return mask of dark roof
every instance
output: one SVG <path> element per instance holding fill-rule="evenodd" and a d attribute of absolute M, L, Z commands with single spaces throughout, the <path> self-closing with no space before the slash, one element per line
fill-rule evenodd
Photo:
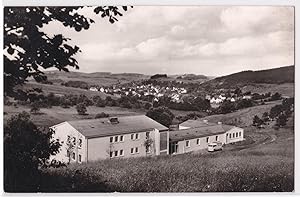
<path fill-rule="evenodd" d="M 119 123 L 115 124 L 110 123 L 108 118 L 94 119 L 83 120 L 73 121 L 66 121 L 82 134 L 88 138 L 101 137 L 128 133 L 141 132 L 153 129 L 157 129 L 161 131 L 168 130 L 168 128 L 155 121 L 148 117 L 144 115 L 137 115 L 133 116 L 128 116 L 118 117 Z"/>
<path fill-rule="evenodd" d="M 170 141 L 178 141 L 191 139 L 209 136 L 224 133 L 229 130 L 233 128 L 234 126 L 212 123 L 208 122 L 206 123 L 202 121 L 197 120 L 193 120 L 189 121 L 184 122 L 186 127 L 191 127 L 191 128 L 174 131 L 170 131 Z"/>

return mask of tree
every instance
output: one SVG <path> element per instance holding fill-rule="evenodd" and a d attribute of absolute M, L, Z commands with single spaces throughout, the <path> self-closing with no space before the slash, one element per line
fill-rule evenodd
<path fill-rule="evenodd" d="M 35 190 L 38 183 L 38 179 L 39 169 L 44 166 L 45 166 L 51 155 L 58 153 L 60 145 L 59 141 L 55 140 L 56 141 L 51 140 L 54 131 L 47 131 L 49 132 L 41 131 L 30 119 L 30 114 L 23 112 L 10 118 L 7 122 L 4 127 L 4 186 L 6 192 L 27 191 Z"/>
<path fill-rule="evenodd" d="M 282 97 L 280 96 L 282 95 L 277 92 L 271 96 L 270 101 L 280 100 Z"/>
<path fill-rule="evenodd" d="M 160 107 L 156 108 L 152 108 L 146 113 L 146 117 L 147 116 L 167 127 L 172 124 L 172 121 L 174 117 L 174 115 L 168 108 L 164 107 Z"/>
<path fill-rule="evenodd" d="M 34 102 L 31 106 L 30 112 L 34 114 L 38 114 L 36 113 L 40 112 L 40 104 L 38 102 Z"/>
<path fill-rule="evenodd" d="M 269 117 L 273 119 L 283 112 L 283 108 L 282 105 L 275 105 L 275 106 L 271 108 L 269 116 L 271 116 Z"/>
<path fill-rule="evenodd" d="M 263 120 L 261 119 L 256 115 L 255 115 L 253 119 L 253 124 L 251 125 L 258 127 L 259 127 L 264 124 Z"/>
<path fill-rule="evenodd" d="M 76 146 L 76 138 L 73 136 L 68 136 L 66 143 L 67 154 L 68 160 L 68 164 L 70 164 L 72 156 L 73 153 Z"/>
<path fill-rule="evenodd" d="M 235 106 L 234 103 L 231 102 L 227 100 L 224 101 L 224 103 L 223 101 L 219 107 L 220 113 L 224 114 L 232 112 L 235 110 Z"/>
<path fill-rule="evenodd" d="M 46 69 L 54 67 L 59 70 L 68 71 L 68 65 L 77 69 L 79 68 L 78 63 L 74 57 L 80 50 L 78 46 L 73 46 L 69 44 L 69 38 L 66 38 L 61 34 L 50 36 L 42 31 L 42 27 L 52 21 L 60 22 L 65 26 L 80 31 L 83 29 L 89 29 L 94 20 L 86 17 L 79 12 L 83 7 L 74 7 L 5 7 L 4 10 L 4 92 L 10 94 L 14 94 L 14 87 L 19 84 L 23 84 L 28 77 L 33 77 L 37 82 L 45 81 L 46 77 L 40 69 Z M 110 23 L 113 23 L 118 20 L 117 17 L 122 15 L 120 8 L 113 6 L 99 6 L 94 8 L 94 12 L 104 18 L 108 18 Z M 127 6 L 122 6 L 123 10 L 127 12 Z"/>
<path fill-rule="evenodd" d="M 234 94 L 238 96 L 239 97 L 242 93 L 241 89 L 240 88 L 236 88 L 234 92 Z"/>
<path fill-rule="evenodd" d="M 276 120 L 276 126 L 277 126 L 281 127 L 286 125 L 287 121 L 288 120 L 286 115 L 284 114 L 280 114 Z"/>
<path fill-rule="evenodd" d="M 85 103 L 80 103 L 76 105 L 76 109 L 79 115 L 86 115 L 87 110 L 86 107 Z"/>
<path fill-rule="evenodd" d="M 262 120 L 265 122 L 269 121 L 269 113 L 268 112 L 264 112 L 262 116 Z"/>

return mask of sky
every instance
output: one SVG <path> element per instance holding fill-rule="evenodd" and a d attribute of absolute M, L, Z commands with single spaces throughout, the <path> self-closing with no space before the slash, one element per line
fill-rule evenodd
<path fill-rule="evenodd" d="M 96 21 L 88 30 L 77 32 L 57 22 L 53 22 L 43 28 L 44 31 L 51 35 L 62 33 L 66 37 L 71 38 L 71 43 L 79 46 L 82 52 L 76 55 L 81 72 L 93 72 L 132 73 L 154 74 L 158 73 L 175 74 L 183 74 L 187 73 L 202 74 L 209 76 L 220 76 L 247 70 L 259 70 L 294 65 L 294 7 L 272 6 L 156 6 L 133 6 L 122 17 L 118 17 L 119 21 L 113 24 L 93 13 L 93 8 L 84 8 L 79 12 Z"/>

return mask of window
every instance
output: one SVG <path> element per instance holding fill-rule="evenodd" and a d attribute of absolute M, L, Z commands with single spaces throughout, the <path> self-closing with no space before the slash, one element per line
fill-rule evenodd
<path fill-rule="evenodd" d="M 115 136 L 115 142 L 118 142 L 118 136 Z"/>
<path fill-rule="evenodd" d="M 79 139 L 78 143 L 78 147 L 81 148 L 82 146 L 82 139 Z"/>
<path fill-rule="evenodd" d="M 111 150 L 110 154 L 110 158 L 114 157 L 113 156 L 113 152 Z"/>
<path fill-rule="evenodd" d="M 218 141 L 218 136 L 216 136 L 216 141 Z"/>
<path fill-rule="evenodd" d="M 120 136 L 120 141 L 123 142 L 124 140 L 124 136 Z"/>
<path fill-rule="evenodd" d="M 139 153 L 139 150 L 137 146 L 135 149 L 136 154 L 137 153 Z"/>
<path fill-rule="evenodd" d="M 131 148 L 131 154 L 135 153 L 134 152 L 134 148 Z"/>
<path fill-rule="evenodd" d="M 241 132 L 239 132 L 239 136 L 241 137 Z"/>
<path fill-rule="evenodd" d="M 196 141 L 197 145 L 200 145 L 200 139 L 196 139 L 198 140 Z"/>
<path fill-rule="evenodd" d="M 206 140 L 207 144 L 209 141 L 209 137 L 207 137 Z"/>
<path fill-rule="evenodd" d="M 131 138 L 133 141 L 134 137 L 134 134 L 131 134 Z"/>
<path fill-rule="evenodd" d="M 82 160 L 80 153 L 78 156 L 78 161 L 81 162 L 81 158 Z"/>
<path fill-rule="evenodd" d="M 186 147 L 190 147 L 190 141 L 188 139 L 186 142 Z"/>
<path fill-rule="evenodd" d="M 231 132 L 229 135 L 229 138 L 231 138 Z"/>
<path fill-rule="evenodd" d="M 110 141 L 112 144 L 113 140 L 113 137 L 110 137 Z"/>
<path fill-rule="evenodd" d="M 72 141 L 75 146 L 76 143 L 76 137 L 73 137 L 73 141 Z"/>
<path fill-rule="evenodd" d="M 150 132 L 146 132 L 146 139 L 149 139 L 150 135 Z"/>
<path fill-rule="evenodd" d="M 120 150 L 120 156 L 124 156 L 124 151 L 122 150 Z"/>
<path fill-rule="evenodd" d="M 114 151 L 114 156 L 117 157 L 118 155 L 118 151 Z"/>
<path fill-rule="evenodd" d="M 137 132 L 135 135 L 135 139 L 139 139 L 139 134 Z"/>
<path fill-rule="evenodd" d="M 72 155 L 72 159 L 75 160 L 76 159 L 76 155 L 73 151 Z"/>
<path fill-rule="evenodd" d="M 233 133 L 233 138 L 235 138 L 235 133 Z"/>

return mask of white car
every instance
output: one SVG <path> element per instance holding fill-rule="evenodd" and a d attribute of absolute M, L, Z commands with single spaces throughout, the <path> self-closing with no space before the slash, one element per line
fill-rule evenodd
<path fill-rule="evenodd" d="M 223 144 L 220 142 L 213 142 L 209 144 L 208 145 L 208 152 L 213 152 L 218 150 L 222 150 L 223 148 Z"/>

